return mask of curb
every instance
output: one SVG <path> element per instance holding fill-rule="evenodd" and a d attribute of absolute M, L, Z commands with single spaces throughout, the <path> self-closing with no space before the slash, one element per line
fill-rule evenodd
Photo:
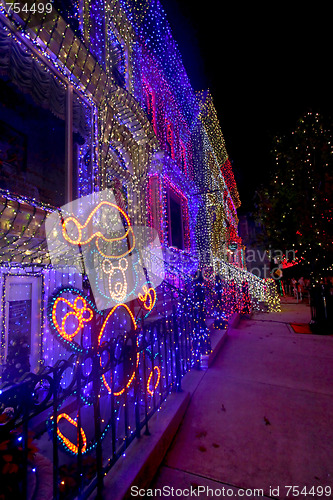
<path fill-rule="evenodd" d="M 228 329 L 229 327 L 233 328 L 237 328 L 238 325 L 240 321 L 241 317 L 240 313 L 234 313 L 230 318 L 228 322 Z"/>
<path fill-rule="evenodd" d="M 124 455 L 118 459 L 118 460 L 104 479 L 103 500 L 123 500 L 131 498 L 131 486 L 136 486 L 139 488 L 145 488 L 149 485 L 156 473 L 165 455 L 171 444 L 173 438 L 176 433 L 185 413 L 190 400 L 190 392 L 185 391 L 177 393 L 173 393 L 169 395 L 160 408 L 149 421 L 149 427 L 150 435 L 147 436 L 143 434 L 139 439 L 135 439 L 127 449 Z M 97 498 L 95 491 L 88 499 Z"/>
<path fill-rule="evenodd" d="M 206 369 L 210 367 L 213 363 L 216 357 L 220 350 L 226 342 L 228 336 L 228 332 L 230 328 L 237 328 L 241 318 L 241 315 L 238 313 L 234 313 L 229 319 L 227 327 L 225 330 L 217 330 L 213 328 L 213 322 L 210 327 L 211 333 L 211 340 L 212 350 L 209 355 L 203 355 L 201 358 L 201 365 L 202 369 Z"/>
<path fill-rule="evenodd" d="M 213 330 L 211 334 L 212 352 L 208 355 L 201 355 L 201 368 L 204 369 L 210 368 L 214 361 L 217 355 L 227 339 L 228 333 L 228 328 L 225 330 Z"/>

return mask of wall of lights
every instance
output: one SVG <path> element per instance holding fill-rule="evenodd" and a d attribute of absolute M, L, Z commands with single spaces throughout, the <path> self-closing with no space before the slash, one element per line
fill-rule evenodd
<path fill-rule="evenodd" d="M 237 208 L 240 204 L 236 183 L 210 92 L 195 93 L 188 78 L 164 11 L 158 0 L 137 1 L 127 0 L 75 0 L 66 21 L 56 10 L 51 18 L 23 13 L 21 21 L 11 16 L 0 6 L 0 33 L 22 60 L 33 59 L 52 82 L 61 88 L 65 99 L 73 99 L 73 118 L 88 124 L 84 143 L 77 146 L 77 170 L 73 174 L 73 191 L 78 198 L 109 188 L 113 193 L 127 229 L 120 238 L 125 246 L 117 253 L 109 252 L 113 242 L 97 232 L 87 235 L 86 230 L 102 204 L 80 219 L 75 213 L 61 219 L 61 234 L 66 244 L 80 248 L 82 257 L 87 248 L 100 265 L 95 274 L 96 284 L 88 271 L 83 275 L 74 268 L 51 265 L 45 234 L 45 218 L 53 212 L 62 213 L 58 207 L 4 190 L 0 190 L 0 362 L 5 364 L 11 332 L 8 309 L 15 281 L 21 279 L 35 315 L 31 328 L 30 365 L 35 372 L 41 367 L 52 367 L 53 375 L 59 368 L 60 378 L 56 377 L 56 396 L 45 427 L 59 442 L 59 469 L 78 463 L 92 453 L 101 453 L 109 468 L 141 428 L 159 408 L 169 391 L 180 389 L 182 376 L 211 351 L 210 334 L 205 322 L 206 314 L 214 317 L 219 328 L 224 328 L 229 317 L 236 312 L 248 314 L 253 310 L 279 310 L 279 301 L 273 280 L 261 280 L 244 269 L 244 249 L 238 234 Z M 125 258 L 135 247 L 135 225 L 151 226 L 157 230 L 162 247 L 163 262 L 154 262 L 166 270 L 163 283 L 155 288 L 146 275 L 143 282 L 134 272 L 127 281 L 128 264 Z M 103 299 L 113 299 L 108 308 L 98 307 L 93 287 L 103 281 Z M 42 449 L 53 459 L 51 447 L 45 436 L 41 436 Z M 221 278 L 221 292 L 216 291 L 216 274 Z M 74 127 L 66 115 L 66 128 Z M 65 477 L 58 487 L 67 488 Z"/>
<path fill-rule="evenodd" d="M 67 21 L 55 10 L 51 25 L 30 13 L 22 13 L 23 24 L 0 7 L 1 35 L 8 38 L 21 58 L 32 58 L 66 93 L 70 87 L 89 121 L 89 141 L 79 148 L 79 160 L 75 186 L 78 197 L 109 187 L 122 186 L 124 193 L 119 197 L 132 223 L 155 226 L 170 262 L 167 273 L 168 281 L 183 288 L 189 275 L 208 263 L 217 271 L 216 259 L 233 261 L 240 269 L 243 265 L 243 251 L 237 228 L 237 209 L 240 203 L 231 163 L 210 92 L 194 92 L 184 67 L 180 52 L 174 39 L 163 8 L 158 1 L 134 2 L 127 0 L 110 0 L 104 4 L 96 0 L 73 3 L 73 11 Z M 52 269 L 43 237 L 37 238 L 42 234 L 45 217 L 54 207 L 5 192 L 0 224 L 6 229 L 2 236 L 3 243 L 10 241 L 10 246 L 0 248 L 3 265 L 2 278 L 3 298 L 6 293 L 5 276 L 12 272 L 42 277 L 43 285 L 40 297 L 40 317 L 45 318 L 46 305 L 54 291 L 63 285 L 82 289 L 82 278 L 78 273 Z M 41 320 L 40 361 L 51 365 L 68 354 L 51 333 L 47 320 Z M 170 224 L 169 201 L 172 193 L 180 200 L 183 232 L 183 249 L 170 246 Z M 2 314 L 1 356 L 4 360 L 6 336 L 5 306 L 3 301 Z M 261 297 L 262 282 L 256 289 L 256 281 L 247 276 L 253 290 Z M 238 245 L 238 252 L 225 252 L 231 242 Z M 235 272 L 238 282 L 244 278 L 239 269 Z M 17 224 L 21 216 L 29 222 Z M 151 297 L 147 303 L 148 310 L 154 301 Z"/>

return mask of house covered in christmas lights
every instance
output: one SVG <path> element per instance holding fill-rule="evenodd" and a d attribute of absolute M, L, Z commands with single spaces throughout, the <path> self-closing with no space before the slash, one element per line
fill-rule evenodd
<path fill-rule="evenodd" d="M 46 312 L 50 295 L 63 284 L 82 288 L 82 274 L 52 268 L 45 236 L 45 221 L 48 215 L 69 201 L 103 189 L 111 189 L 133 224 L 151 225 L 158 232 L 166 262 L 173 263 L 166 268 L 166 279 L 179 287 L 183 286 L 185 276 L 217 258 L 231 260 L 242 268 L 242 251 L 237 229 L 238 193 L 211 96 L 207 93 L 196 94 L 191 85 L 162 7 L 158 2 L 109 1 L 105 4 L 101 2 L 87 2 L 84 8 L 79 3 L 47 5 L 40 13 L 22 9 L 17 13 L 1 8 L 0 54 L 1 116 L 0 180 L 1 184 L 1 360 L 5 362 L 10 341 L 18 335 L 24 336 L 29 344 L 31 368 L 35 370 L 40 363 L 52 364 L 63 354 L 50 333 Z M 230 243 L 236 243 L 237 251 L 229 250 Z"/>
<path fill-rule="evenodd" d="M 205 322 L 207 313 L 215 314 L 216 328 L 224 328 L 229 316 L 264 304 L 270 310 L 278 304 L 271 284 L 249 273 L 244 266 L 244 248 L 238 234 L 237 209 L 240 203 L 234 176 L 210 92 L 194 92 L 162 6 L 158 0 L 54 1 L 35 9 L 22 2 L 0 6 L 0 435 L 4 451 L 19 436 L 23 457 L 17 467 L 21 475 L 9 474 L 0 484 L 0 494 L 28 498 L 27 485 L 33 483 L 34 465 L 28 463 L 29 429 L 36 437 L 41 454 L 52 470 L 52 492 L 44 493 L 44 498 L 59 498 L 62 493 L 68 498 L 87 498 L 96 487 L 101 496 L 104 476 L 144 427 L 149 435 L 148 422 L 171 391 L 180 390 L 183 374 L 201 363 L 202 356 L 210 353 L 209 331 Z"/>

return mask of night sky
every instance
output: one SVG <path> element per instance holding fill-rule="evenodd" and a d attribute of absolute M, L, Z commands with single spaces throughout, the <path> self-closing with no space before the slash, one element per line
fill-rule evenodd
<path fill-rule="evenodd" d="M 298 118 L 305 112 L 309 110 L 331 116 L 333 111 L 332 100 L 332 43 L 330 11 L 303 2 L 297 11 L 294 3 L 277 4 L 276 9 L 255 7 L 253 2 L 246 4 L 223 2 L 194 2 L 190 0 L 161 0 L 176 40 L 180 49 L 185 67 L 195 90 L 210 89 L 215 103 L 229 156 L 232 162 L 244 210 L 252 210 L 251 200 L 256 188 L 267 178 L 272 161 L 270 152 L 273 137 L 294 129 Z"/>

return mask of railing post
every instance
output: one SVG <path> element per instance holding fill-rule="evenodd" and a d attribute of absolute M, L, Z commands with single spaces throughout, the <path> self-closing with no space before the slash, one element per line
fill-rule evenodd
<path fill-rule="evenodd" d="M 23 473 L 22 492 L 23 498 L 27 498 L 28 474 L 28 425 L 29 411 L 31 402 L 30 397 L 30 390 L 23 395 L 25 401 L 23 419 L 22 434 L 22 438 L 23 444 L 22 442 L 23 454 Z"/>
<path fill-rule="evenodd" d="M 93 366 L 93 384 L 94 404 L 93 402 L 94 410 L 94 425 L 96 445 L 96 462 L 97 484 L 97 499 L 103 499 L 103 473 L 102 454 L 101 431 L 100 399 L 100 392 L 101 388 L 100 379 L 100 361 L 98 353 L 97 334 L 100 330 L 100 325 L 98 320 L 96 317 L 95 324 L 96 331 L 94 332 L 93 343 L 94 347 Z"/>
<path fill-rule="evenodd" d="M 58 477 L 59 479 L 59 468 L 58 447 L 57 430 L 58 422 L 57 424 L 58 412 L 58 389 L 60 385 L 60 381 L 57 368 L 55 368 L 53 372 L 53 431 L 52 435 L 53 449 L 53 499 L 58 500 L 59 496 Z"/>
<path fill-rule="evenodd" d="M 181 384 L 181 365 L 180 361 L 179 342 L 179 336 L 177 320 L 176 315 L 176 308 L 173 304 L 172 308 L 173 312 L 173 330 L 174 336 L 175 354 L 175 358 L 176 380 L 176 389 L 177 393 L 182 391 Z"/>
<path fill-rule="evenodd" d="M 78 489 L 78 498 L 81 499 L 83 487 L 83 482 L 82 461 L 82 449 L 83 443 L 81 431 L 82 427 L 81 416 L 81 394 L 82 386 L 81 382 L 83 377 L 81 376 L 82 372 L 81 360 L 79 359 L 76 376 L 77 378 L 77 397 L 78 405 L 77 428 L 77 432 L 78 452 L 77 461 L 78 467 L 77 471 Z"/>
<path fill-rule="evenodd" d="M 140 432 L 140 411 L 139 407 L 140 403 L 140 393 L 139 372 L 139 366 L 136 362 L 135 365 L 135 375 L 134 386 L 135 416 L 135 420 L 136 428 L 135 432 L 137 438 L 140 438 L 141 433 Z"/>

